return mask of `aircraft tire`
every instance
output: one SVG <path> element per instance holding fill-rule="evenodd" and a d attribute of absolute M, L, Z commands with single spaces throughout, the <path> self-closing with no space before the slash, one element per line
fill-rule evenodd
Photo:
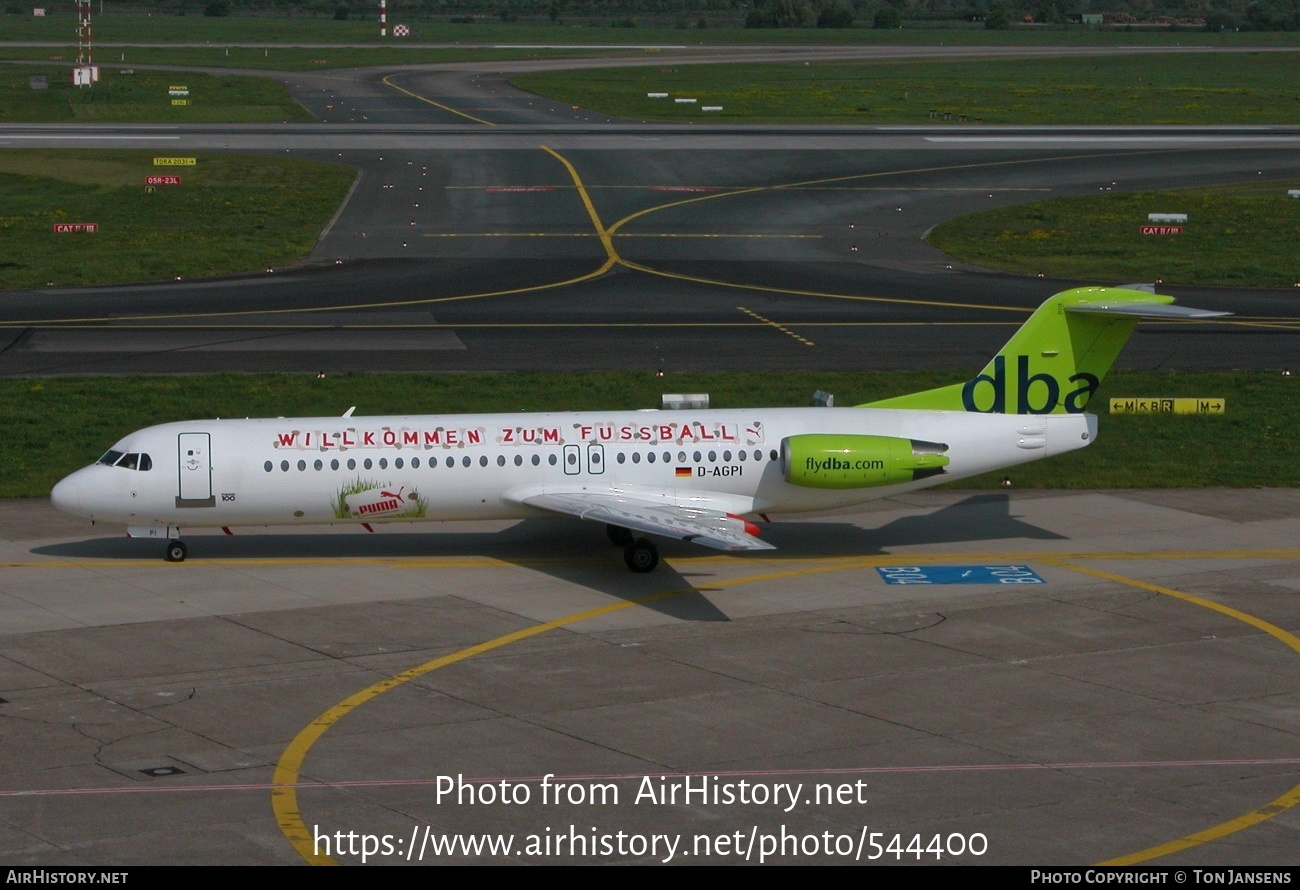
<path fill-rule="evenodd" d="M 613 524 L 607 524 L 606 529 L 607 535 L 612 544 L 619 547 L 627 548 L 634 544 L 634 536 L 630 530 Z"/>
<path fill-rule="evenodd" d="M 653 571 L 659 563 L 659 555 L 654 544 L 646 539 L 642 538 L 636 540 L 625 548 L 624 555 L 626 565 L 633 573 L 648 573 Z"/>
<path fill-rule="evenodd" d="M 187 553 L 187 546 L 181 541 L 175 540 L 168 543 L 165 553 L 165 560 L 171 562 L 182 562 L 186 559 Z"/>

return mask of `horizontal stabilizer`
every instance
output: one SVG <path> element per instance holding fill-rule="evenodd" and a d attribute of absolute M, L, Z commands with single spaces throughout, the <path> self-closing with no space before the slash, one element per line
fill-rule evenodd
<path fill-rule="evenodd" d="M 1150 302 L 1098 302 L 1068 304 L 1063 307 L 1065 312 L 1111 316 L 1134 316 L 1143 318 L 1166 319 L 1200 319 L 1232 315 L 1230 312 L 1198 309 L 1170 304 Z"/>

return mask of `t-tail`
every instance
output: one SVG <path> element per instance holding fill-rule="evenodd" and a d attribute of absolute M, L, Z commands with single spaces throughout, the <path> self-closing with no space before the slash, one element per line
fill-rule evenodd
<path fill-rule="evenodd" d="M 865 404 L 858 407 L 943 410 L 1009 414 L 1082 413 L 1140 319 L 1200 319 L 1231 314 L 1172 305 L 1174 298 L 1128 287 L 1084 287 L 1061 292 L 1042 304 L 982 371 L 972 379 L 962 383 Z"/>

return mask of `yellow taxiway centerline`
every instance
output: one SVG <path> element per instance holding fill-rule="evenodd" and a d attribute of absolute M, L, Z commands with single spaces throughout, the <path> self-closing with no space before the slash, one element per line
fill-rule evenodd
<path fill-rule="evenodd" d="M 382 78 L 382 83 L 408 96 L 431 105 L 440 109 L 467 119 L 473 122 L 483 124 L 487 126 L 496 126 L 496 124 L 455 109 L 427 98 L 397 85 L 389 79 L 394 75 L 387 75 Z"/>
<path fill-rule="evenodd" d="M 602 272 L 623 261 L 612 245 L 611 233 L 603 224 L 591 198 L 584 185 L 576 169 L 569 161 L 557 152 L 543 144 L 542 149 L 556 159 L 563 165 L 573 181 L 588 215 L 605 251 L 607 259 L 600 272 Z"/>

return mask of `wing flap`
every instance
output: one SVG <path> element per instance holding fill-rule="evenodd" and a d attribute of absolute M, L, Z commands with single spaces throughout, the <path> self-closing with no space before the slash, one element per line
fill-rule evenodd
<path fill-rule="evenodd" d="M 513 500 L 531 507 L 595 522 L 607 523 L 640 532 L 686 541 L 721 550 L 764 550 L 776 548 L 745 529 L 753 524 L 722 511 L 680 506 L 671 503 L 651 501 L 626 495 L 580 491 L 576 492 L 550 492 L 527 495 Z"/>

